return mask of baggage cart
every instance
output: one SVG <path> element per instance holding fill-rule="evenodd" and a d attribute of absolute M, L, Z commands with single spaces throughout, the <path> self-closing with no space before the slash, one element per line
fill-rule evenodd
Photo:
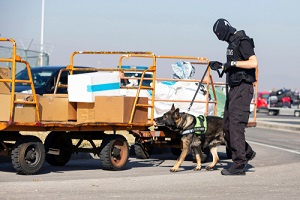
<path fill-rule="evenodd" d="M 10 84 L 10 89 L 9 93 L 2 94 L 0 89 L 0 96 L 5 96 L 7 103 L 0 108 L 6 111 L 6 118 L 0 120 L 0 156 L 11 157 L 12 163 L 18 174 L 36 174 L 41 168 L 45 160 L 50 164 L 54 166 L 62 166 L 68 163 L 72 154 L 81 152 L 88 153 L 92 153 L 99 156 L 102 165 L 102 169 L 113 170 L 122 170 L 126 166 L 129 156 L 129 146 L 125 137 L 119 131 L 126 131 L 135 137 L 134 150 L 138 158 L 149 158 L 152 152 L 153 147 L 164 148 L 166 147 L 171 148 L 172 153 L 178 155 L 181 150 L 181 141 L 179 135 L 175 134 L 165 127 L 156 127 L 154 120 L 154 116 L 155 102 L 180 103 L 189 103 L 193 98 L 186 100 L 166 99 L 156 99 L 155 94 L 157 81 L 173 81 L 199 83 L 199 80 L 180 80 L 157 78 L 157 61 L 161 59 L 178 59 L 189 60 L 194 65 L 207 67 L 209 60 L 203 57 L 179 56 L 158 56 L 151 52 L 101 51 L 77 51 L 72 54 L 70 58 L 70 64 L 66 68 L 61 70 L 56 82 L 53 97 L 54 98 L 58 87 L 70 87 L 59 82 L 60 76 L 63 71 L 69 71 L 70 76 L 77 70 L 84 70 L 92 72 L 115 72 L 120 73 L 121 81 L 128 83 L 131 80 L 138 79 L 138 85 L 129 86 L 121 85 L 120 89 L 133 91 L 131 95 L 133 99 L 130 109 L 127 115 L 127 120 L 121 122 L 85 121 L 72 120 L 60 121 L 53 120 L 49 121 L 43 120 L 43 109 L 41 110 L 41 97 L 35 93 L 34 87 L 29 65 L 26 61 L 21 59 L 16 53 L 16 42 L 12 39 L 0 38 L 0 42 L 11 42 L 13 51 L 11 58 L 0 58 L 0 63 L 6 62 L 11 64 L 11 74 L 10 78 L 0 78 L 0 84 Z M 102 68 L 74 68 L 74 57 L 80 55 L 119 55 L 118 67 Z M 205 108 L 204 115 L 208 115 L 209 106 L 213 104 L 213 115 L 217 115 L 217 109 L 219 104 L 215 87 L 225 85 L 225 83 L 220 83 L 214 82 L 210 73 L 210 68 L 208 70 L 203 83 L 207 92 L 204 100 L 195 100 L 194 104 L 204 104 Z M 128 68 L 122 67 L 126 61 L 133 58 L 144 59 L 148 59 L 151 63 L 150 67 L 144 68 Z M 22 83 L 31 85 L 32 93 L 21 100 L 16 97 L 20 94 L 16 94 L 14 90 L 16 83 Z M 16 63 L 23 63 L 28 71 L 28 80 L 16 80 Z M 34 112 L 34 119 L 27 121 L 22 118 L 17 120 L 19 114 L 16 109 L 25 107 L 31 107 L 31 114 Z M 138 110 L 147 110 L 148 116 L 146 120 L 142 122 L 135 120 Z M 252 121 L 249 121 L 248 127 L 254 127 L 256 124 L 256 103 L 254 100 L 254 113 Z M 23 132 L 30 132 L 34 133 L 39 132 L 46 135 L 44 143 L 35 134 L 29 135 L 24 135 Z M 145 92 L 150 92 L 151 95 L 146 102 L 139 102 Z M 137 77 L 130 77 L 122 76 L 127 73 L 133 73 L 140 75 Z M 88 141 L 90 147 L 81 147 L 82 141 Z M 257 91 L 257 82 L 254 83 L 255 91 L 255 96 Z M 96 146 L 95 141 L 101 141 L 100 146 Z M 148 81 L 152 83 L 148 85 L 142 84 Z M 120 110 L 113 110 L 110 112 L 123 112 Z M 93 111 L 98 114 L 100 111 Z"/>

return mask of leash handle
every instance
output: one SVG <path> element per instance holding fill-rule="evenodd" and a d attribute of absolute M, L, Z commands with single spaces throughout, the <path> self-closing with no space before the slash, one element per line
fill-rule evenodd
<path fill-rule="evenodd" d="M 205 77 L 209 67 L 209 64 L 208 64 L 204 73 L 200 82 L 199 83 L 198 87 L 192 100 L 187 111 L 188 112 L 189 112 L 191 107 L 192 107 L 193 104 L 198 92 L 199 92 L 200 87 L 204 87 L 202 85 L 202 83 L 204 79 L 204 77 Z"/>
<path fill-rule="evenodd" d="M 225 70 L 223 66 L 221 73 L 218 68 L 217 70 L 216 70 L 219 76 L 219 78 L 222 78 L 226 70 Z"/>

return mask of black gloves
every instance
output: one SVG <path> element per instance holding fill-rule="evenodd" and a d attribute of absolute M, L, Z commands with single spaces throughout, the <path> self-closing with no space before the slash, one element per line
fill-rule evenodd
<path fill-rule="evenodd" d="M 216 61 L 211 61 L 210 60 L 209 65 L 211 69 L 217 71 L 215 70 L 222 69 L 222 65 L 224 65 L 220 62 Z"/>
<path fill-rule="evenodd" d="M 234 67 L 236 66 L 236 62 L 234 61 L 232 66 L 231 63 L 232 62 L 227 62 L 223 64 L 221 62 L 215 61 L 211 61 L 210 60 L 209 65 L 212 70 L 218 71 L 217 72 L 220 78 L 223 76 L 223 75 L 229 68 Z M 218 70 L 221 69 L 221 72 Z"/>
<path fill-rule="evenodd" d="M 232 64 L 229 62 L 227 62 L 223 64 L 223 68 L 224 66 L 223 70 L 226 72 L 229 68 L 234 67 L 230 65 Z"/>
<path fill-rule="evenodd" d="M 227 71 L 229 68 L 233 67 L 231 64 L 231 62 L 229 62 L 222 64 L 221 62 L 215 61 L 211 61 L 210 60 L 209 65 L 211 69 L 216 71 L 220 69 L 223 69 L 223 71 Z"/>

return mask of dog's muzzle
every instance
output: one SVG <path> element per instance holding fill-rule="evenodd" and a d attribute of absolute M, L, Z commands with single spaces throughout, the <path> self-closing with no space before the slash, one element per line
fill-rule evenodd
<path fill-rule="evenodd" d="M 154 118 L 155 125 L 158 126 L 165 126 L 165 123 L 162 122 L 162 117 L 157 117 L 159 118 Z"/>

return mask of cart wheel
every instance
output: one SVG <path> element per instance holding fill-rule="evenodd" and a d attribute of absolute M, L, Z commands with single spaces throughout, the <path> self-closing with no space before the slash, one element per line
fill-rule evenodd
<path fill-rule="evenodd" d="M 41 168 L 44 162 L 45 158 L 45 151 L 44 146 L 42 142 L 38 137 L 34 136 L 22 136 L 21 139 L 16 142 L 13 148 L 11 156 L 13 166 L 16 170 L 18 174 L 29 175 L 36 174 Z"/>
<path fill-rule="evenodd" d="M 205 147 L 202 151 L 202 153 L 201 162 L 205 163 L 205 161 L 206 163 L 210 154 L 210 151 L 209 147 Z"/>
<path fill-rule="evenodd" d="M 141 144 L 143 143 L 135 143 L 134 146 L 135 154 L 137 158 L 142 159 L 148 159 L 152 153 L 153 149 L 153 148 L 152 144 L 148 143 L 150 144 L 145 143 Z"/>
<path fill-rule="evenodd" d="M 300 115 L 300 111 L 295 111 L 294 115 L 295 117 L 299 117 Z"/>
<path fill-rule="evenodd" d="M 64 166 L 70 159 L 73 152 L 72 147 L 72 140 L 67 136 L 65 132 L 53 132 L 49 133 L 45 140 L 45 144 L 44 142 L 46 153 L 46 160 L 50 165 L 55 166 Z M 51 149 L 58 151 L 58 155 L 53 154 L 49 154 L 51 153 Z"/>
<path fill-rule="evenodd" d="M 182 150 L 179 148 L 170 148 L 171 152 L 174 156 L 179 156 L 181 154 Z"/>
<path fill-rule="evenodd" d="M 102 164 L 102 168 L 106 170 L 122 170 L 127 163 L 128 162 L 129 154 L 129 147 L 127 142 L 125 138 L 121 135 L 113 135 L 106 137 L 102 142 L 100 149 L 101 149 L 100 154 L 100 159 Z"/>
<path fill-rule="evenodd" d="M 0 151 L 1 153 L 4 149 L 5 151 L 5 143 L 2 141 L 0 141 Z"/>
<path fill-rule="evenodd" d="M 135 156 L 136 155 L 135 152 L 134 144 L 132 144 L 129 148 L 129 156 Z"/>

